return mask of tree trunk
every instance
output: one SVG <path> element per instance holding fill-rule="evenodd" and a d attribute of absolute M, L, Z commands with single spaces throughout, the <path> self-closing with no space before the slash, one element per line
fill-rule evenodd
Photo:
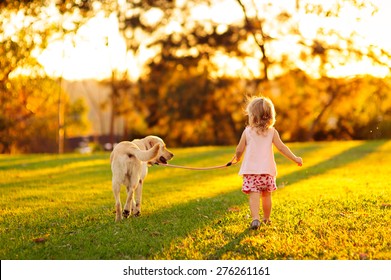
<path fill-rule="evenodd" d="M 336 90 L 332 89 L 329 88 L 330 92 L 330 98 L 329 100 L 324 106 L 314 120 L 311 125 L 309 129 L 307 134 L 306 141 L 313 141 L 314 139 L 315 130 L 317 127 L 320 121 L 327 110 L 332 104 L 336 98 L 337 97 L 337 93 Z"/>
<path fill-rule="evenodd" d="M 265 44 L 267 36 L 264 34 L 262 22 L 257 17 L 256 20 L 257 20 L 256 25 L 260 27 L 258 29 L 262 39 L 258 39 L 255 30 L 256 28 L 254 27 L 247 14 L 247 11 L 245 6 L 242 2 L 241 0 L 237 0 L 243 11 L 244 16 L 245 18 L 247 30 L 251 32 L 252 35 L 254 40 L 258 46 L 261 51 L 262 55 L 263 72 L 263 76 L 262 81 L 268 81 L 269 79 L 269 74 L 268 76 L 270 61 L 266 52 Z"/>
<path fill-rule="evenodd" d="M 62 80 L 63 80 L 62 75 L 59 79 L 59 88 L 58 107 L 58 151 L 59 155 L 64 153 L 64 140 L 65 136 L 64 125 L 64 110 L 63 97 Z"/>

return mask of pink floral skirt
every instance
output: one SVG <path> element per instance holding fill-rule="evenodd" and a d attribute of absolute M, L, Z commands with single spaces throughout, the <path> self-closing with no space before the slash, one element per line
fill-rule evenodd
<path fill-rule="evenodd" d="M 266 191 L 271 192 L 276 190 L 277 188 L 274 176 L 267 174 L 244 174 L 243 177 L 243 181 L 242 192 L 246 193 L 247 194 L 251 192 L 259 192 Z"/>

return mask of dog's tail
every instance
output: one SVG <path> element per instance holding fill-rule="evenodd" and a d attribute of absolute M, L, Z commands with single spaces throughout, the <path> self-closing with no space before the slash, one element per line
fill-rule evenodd
<path fill-rule="evenodd" d="M 149 161 L 155 158 L 158 154 L 160 148 L 160 144 L 155 144 L 153 147 L 148 150 L 132 149 L 132 151 L 131 151 L 134 156 L 141 161 Z"/>
<path fill-rule="evenodd" d="M 121 155 L 127 155 L 130 159 L 130 157 L 134 157 L 141 161 L 150 161 L 154 159 L 158 154 L 160 148 L 160 144 L 156 144 L 151 148 L 147 150 L 140 150 L 138 146 L 128 141 L 123 141 L 115 146 L 113 151 L 110 156 L 110 160 L 111 164 L 113 162 L 115 157 Z"/>

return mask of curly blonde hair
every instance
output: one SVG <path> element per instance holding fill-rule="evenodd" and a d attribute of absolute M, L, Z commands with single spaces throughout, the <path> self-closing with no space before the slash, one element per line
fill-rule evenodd
<path fill-rule="evenodd" d="M 274 106 L 272 102 L 269 98 L 260 96 L 262 97 L 253 97 L 248 100 L 246 109 L 246 113 L 248 116 L 248 124 L 251 128 L 255 128 L 258 134 L 266 132 L 270 128 L 274 126 L 275 122 L 275 115 L 276 115 Z"/>

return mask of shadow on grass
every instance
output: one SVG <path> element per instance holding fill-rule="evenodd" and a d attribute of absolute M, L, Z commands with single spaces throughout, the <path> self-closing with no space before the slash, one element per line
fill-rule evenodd
<path fill-rule="evenodd" d="M 154 259 L 156 255 L 169 248 L 173 240 L 185 237 L 195 230 L 214 223 L 220 217 L 224 217 L 230 205 L 243 203 L 244 197 L 238 191 L 204 199 L 193 200 L 181 205 L 177 205 L 149 215 L 144 213 L 141 217 L 125 219 L 118 223 L 114 221 L 115 215 L 111 206 L 96 204 L 92 207 L 81 210 L 72 210 L 68 213 L 60 209 L 51 209 L 41 213 L 37 213 L 33 220 L 25 220 L 21 214 L 13 217 L 13 224 L 4 220 L 7 230 L 3 236 L 4 241 L 0 251 L 7 252 L 2 259 L 67 259 L 71 260 L 86 259 Z M 33 238 L 42 236 L 51 236 L 44 244 L 34 243 Z M 96 197 L 98 201 L 103 194 Z M 20 228 L 24 229 L 22 234 Z M 15 243 L 16 238 L 19 244 Z"/>
<path fill-rule="evenodd" d="M 321 162 L 315 165 L 305 169 L 288 174 L 278 179 L 284 182 L 296 183 L 304 179 L 315 176 L 320 175 L 332 169 L 335 169 L 359 160 L 372 153 L 379 149 L 383 145 L 387 142 L 384 141 L 367 141 L 369 142 L 364 142 L 360 145 L 346 150 L 339 154 L 326 161 Z M 239 235 L 235 237 L 223 247 L 216 251 L 211 253 L 208 257 L 208 259 L 220 259 L 226 252 L 239 245 L 243 238 L 247 237 L 252 232 L 247 229 Z M 279 189 L 279 191 L 283 191 L 283 189 Z"/>
<path fill-rule="evenodd" d="M 294 152 L 294 154 L 299 155 L 304 158 L 306 158 L 305 154 L 306 155 L 315 152 L 321 149 L 323 149 L 326 144 L 327 143 L 319 143 L 315 142 L 313 143 L 307 143 L 303 145 L 301 144 L 291 147 L 292 152 Z M 278 167 L 280 164 L 284 164 L 288 163 L 290 164 L 284 156 L 275 149 L 275 160 Z"/>
<path fill-rule="evenodd" d="M 307 168 L 305 168 L 277 178 L 281 182 L 295 183 L 299 181 L 323 174 L 329 171 L 329 170 L 336 169 L 349 164 L 353 162 L 358 161 L 368 155 L 374 152 L 387 142 L 385 141 L 366 141 L 359 145 L 346 150 L 341 153 L 336 155 L 329 159 Z"/>
<path fill-rule="evenodd" d="M 241 205 L 248 200 L 240 191 L 240 186 L 237 190 L 229 192 L 209 198 L 194 200 L 162 210 L 138 219 L 127 220 L 113 227 L 117 230 L 121 232 L 117 235 L 125 235 L 129 232 L 126 238 L 127 245 L 123 245 L 115 254 L 108 253 L 105 258 L 112 259 L 122 258 L 137 259 L 152 259 L 169 249 L 173 241 L 186 237 L 195 230 L 211 225 L 213 226 L 217 221 L 223 219 L 228 213 L 227 209 L 233 205 Z M 316 176 L 324 173 L 334 168 L 338 168 L 361 159 L 376 150 L 386 142 L 364 142 L 359 145 L 344 151 L 328 160 L 282 177 L 281 180 L 295 183 L 312 176 Z M 210 253 L 206 258 L 211 259 L 219 259 L 230 250 L 234 250 L 240 243 L 242 239 L 251 234 L 249 230 L 247 230 L 247 221 L 237 221 L 245 226 L 246 228 L 240 235 L 232 236 L 226 246 L 220 248 L 216 251 Z M 134 244 L 141 244 L 135 247 Z M 170 256 L 172 259 L 176 256 Z"/>
<path fill-rule="evenodd" d="M 34 190 L 51 188 L 55 191 L 57 185 L 63 185 L 67 186 L 71 185 L 80 186 L 86 185 L 94 183 L 99 183 L 103 181 L 111 180 L 110 167 L 108 164 L 96 164 L 94 165 L 85 166 L 81 168 L 77 167 L 68 168 L 65 170 L 58 170 L 54 169 L 50 171 L 47 166 L 48 171 L 46 173 L 39 176 L 36 175 L 23 177 L 16 175 L 15 180 L 8 182 L 0 182 L 0 188 L 4 191 L 21 189 L 26 190 L 32 189 Z"/>
<path fill-rule="evenodd" d="M 139 218 L 132 218 L 115 224 L 111 205 L 106 207 L 106 212 L 102 213 L 102 206 L 97 206 L 78 212 L 73 226 L 65 233 L 59 228 L 51 241 L 46 242 L 44 247 L 40 244 L 33 244 L 23 245 L 23 248 L 14 248 L 14 252 L 21 250 L 27 250 L 24 256 L 35 259 L 152 259 L 168 250 L 174 241 L 186 237 L 195 230 L 214 224 L 220 219 L 227 215 L 227 209 L 233 205 L 243 204 L 247 199 L 240 191 L 240 185 L 237 190 L 228 192 L 213 197 L 193 200 L 158 211 L 148 215 L 144 215 Z M 358 160 L 373 152 L 386 142 L 378 141 L 376 142 L 364 142 L 360 145 L 347 150 L 325 161 L 305 169 L 283 176 L 279 180 L 295 183 L 307 178 L 322 174 L 332 169 L 341 167 Z M 226 245 L 209 254 L 206 258 L 219 259 L 226 253 L 238 246 L 243 238 L 249 235 L 250 231 L 246 230 L 232 238 Z M 46 222 L 51 225 L 56 222 L 56 216 L 55 215 Z M 237 221 L 241 224 L 245 221 Z M 12 258 L 10 255 L 5 258 Z"/>
<path fill-rule="evenodd" d="M 4 157 L 0 158 L 0 170 L 34 170 L 59 167 L 72 163 L 91 161 L 92 159 L 96 160 L 101 159 L 107 159 L 108 165 L 109 165 L 109 153 L 101 153 L 99 154 L 89 155 L 73 154 L 57 155 L 57 156 L 49 154 L 35 155 L 28 155 Z"/>

